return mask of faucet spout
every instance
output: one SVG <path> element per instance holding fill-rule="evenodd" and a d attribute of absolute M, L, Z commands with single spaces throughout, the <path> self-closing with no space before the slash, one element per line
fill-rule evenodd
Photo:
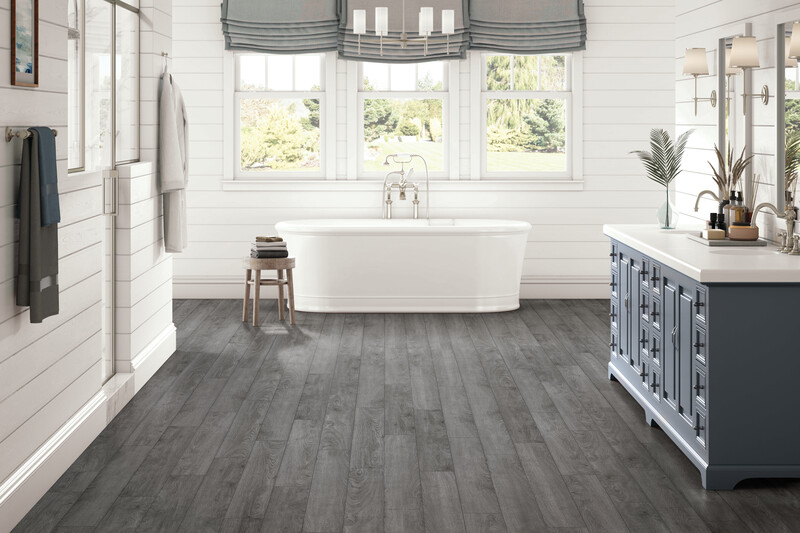
<path fill-rule="evenodd" d="M 780 213 L 777 207 L 770 203 L 764 202 L 755 207 L 752 214 L 751 227 L 756 227 L 757 216 L 762 209 L 768 208 L 774 212 L 777 217 L 782 219 L 786 217 L 785 213 Z"/>
<path fill-rule="evenodd" d="M 696 204 L 695 202 L 694 210 L 696 213 L 699 209 L 699 205 L 700 201 L 703 196 L 708 195 L 712 197 L 719 203 L 720 199 L 717 194 L 710 190 L 704 190 L 697 195 Z"/>

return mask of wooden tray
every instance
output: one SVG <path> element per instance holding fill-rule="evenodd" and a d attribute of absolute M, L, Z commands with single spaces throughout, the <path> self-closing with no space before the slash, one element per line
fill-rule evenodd
<path fill-rule="evenodd" d="M 765 246 L 769 243 L 764 239 L 760 239 L 753 241 L 745 241 L 731 240 L 727 238 L 723 240 L 708 240 L 703 238 L 696 234 L 688 233 L 687 237 L 692 240 L 703 244 L 707 246 L 716 247 L 750 247 Z"/>

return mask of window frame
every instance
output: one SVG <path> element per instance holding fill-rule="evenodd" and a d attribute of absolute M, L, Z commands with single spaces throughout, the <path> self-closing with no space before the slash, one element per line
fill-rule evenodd
<path fill-rule="evenodd" d="M 101 0 L 110 6 L 109 33 L 108 31 L 110 79 L 109 97 L 111 101 L 109 106 L 111 135 L 110 140 L 111 152 L 108 168 L 114 170 L 117 166 L 139 162 L 141 158 L 141 133 L 142 129 L 141 110 L 141 28 L 139 1 L 129 2 L 119 0 Z M 136 116 L 136 136 L 135 158 L 124 160 L 117 160 L 117 103 L 116 78 L 118 66 L 117 61 L 117 8 L 127 10 L 137 16 L 136 45 L 133 50 L 137 58 L 133 63 L 136 69 L 135 102 L 133 106 Z M 81 112 L 77 120 L 80 124 L 80 144 L 82 148 L 79 166 L 68 168 L 68 174 L 77 174 L 85 172 L 93 173 L 105 170 L 104 164 L 87 170 L 87 122 L 89 114 L 96 111 L 87 107 L 86 58 L 86 0 L 76 0 L 79 11 L 80 39 L 80 71 L 81 75 L 79 100 L 81 104 Z"/>
<path fill-rule="evenodd" d="M 77 21 L 79 36 L 77 40 L 80 44 L 79 45 L 78 55 L 80 62 L 78 74 L 79 78 L 78 85 L 79 94 L 77 95 L 78 113 L 76 122 L 79 124 L 77 135 L 80 155 L 76 166 L 70 166 L 69 155 L 72 149 L 68 147 L 68 174 L 84 172 L 86 163 L 86 62 L 85 39 L 85 4 L 84 0 L 69 0 L 75 2 L 77 13 Z M 69 128 L 68 135 L 68 145 L 75 133 L 72 128 Z M 69 73 L 70 66 L 68 63 L 67 69 Z M 68 127 L 70 124 L 69 115 L 68 117 Z"/>
<path fill-rule="evenodd" d="M 355 142 L 356 170 L 356 179 L 373 180 L 385 178 L 385 172 L 364 170 L 364 109 L 366 100 L 391 99 L 405 100 L 412 99 L 422 100 L 437 99 L 442 101 L 442 170 L 430 171 L 428 176 L 432 179 L 452 179 L 452 166 L 450 145 L 451 139 L 450 108 L 453 89 L 453 78 L 450 73 L 454 66 L 452 61 L 442 60 L 442 69 L 443 91 L 424 91 L 412 90 L 396 91 L 392 90 L 376 91 L 363 91 L 363 62 L 355 62 L 357 71 L 355 91 L 357 95 L 356 136 Z M 458 143 L 457 138 L 453 142 Z"/>
<path fill-rule="evenodd" d="M 232 123 L 233 137 L 231 172 L 234 180 L 288 180 L 311 179 L 336 179 L 335 171 L 331 177 L 331 162 L 335 166 L 335 150 L 332 149 L 331 142 L 335 143 L 335 113 L 332 121 L 329 106 L 335 111 L 335 56 L 332 62 L 331 52 L 312 54 L 293 54 L 293 75 L 297 56 L 306 55 L 320 55 L 320 81 L 323 87 L 318 91 L 274 91 L 266 89 L 262 91 L 240 91 L 240 56 L 263 55 L 265 62 L 265 86 L 268 85 L 269 73 L 266 58 L 270 55 L 254 52 L 238 51 L 230 54 L 234 74 L 232 88 L 233 119 Z M 318 99 L 320 103 L 320 141 L 320 165 L 318 170 L 308 171 L 283 171 L 279 170 L 259 171 L 244 171 L 241 167 L 241 103 L 243 99 L 269 99 L 273 100 L 290 99 Z M 333 88 L 331 88 L 331 68 L 333 68 Z M 334 104 L 329 104 L 332 99 Z"/>
<path fill-rule="evenodd" d="M 477 90 L 479 105 L 475 106 L 476 95 L 472 93 L 472 120 L 479 125 L 477 145 L 473 147 L 473 179 L 498 180 L 548 180 L 561 181 L 582 179 L 582 154 L 580 148 L 582 144 L 582 105 L 581 94 L 582 52 L 568 52 L 553 54 L 537 54 L 533 56 L 565 56 L 566 87 L 564 91 L 518 90 L 487 90 L 487 56 L 529 56 L 533 54 L 511 54 L 492 52 L 473 52 L 470 71 L 475 81 L 471 89 L 473 93 Z M 487 111 L 489 99 L 553 99 L 565 101 L 565 170 L 560 172 L 488 171 Z M 478 154 L 474 153 L 478 146 Z M 473 136 L 475 132 L 473 124 Z"/>

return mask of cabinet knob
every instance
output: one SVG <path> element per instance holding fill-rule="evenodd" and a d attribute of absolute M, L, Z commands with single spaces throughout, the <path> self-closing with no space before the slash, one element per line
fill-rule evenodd
<path fill-rule="evenodd" d="M 644 371 L 640 371 L 637 373 L 639 377 L 641 377 L 645 376 L 645 372 Z"/>
<path fill-rule="evenodd" d="M 617 255 L 617 253 L 615 252 L 611 252 L 609 255 L 610 257 L 615 258 Z"/>
<path fill-rule="evenodd" d="M 616 317 L 616 313 L 609 313 L 609 317 L 612 318 Z"/>
<path fill-rule="evenodd" d="M 609 347 L 613 349 L 616 344 L 616 343 L 612 341 L 612 342 L 609 343 Z"/>
<path fill-rule="evenodd" d="M 650 314 L 654 319 L 658 314 L 659 313 L 655 310 L 653 310 Z"/>
<path fill-rule="evenodd" d="M 660 278 L 654 275 L 655 276 L 651 276 L 650 279 L 651 282 L 655 282 L 659 280 Z"/>
<path fill-rule="evenodd" d="M 700 308 L 705 306 L 705 303 L 703 302 L 695 302 L 694 304 L 695 308 L 699 309 Z"/>
<path fill-rule="evenodd" d="M 617 284 L 615 282 L 611 282 L 610 285 L 612 288 L 616 286 Z"/>
<path fill-rule="evenodd" d="M 698 384 L 693 387 L 693 389 L 698 391 L 704 389 L 705 387 L 705 386 Z"/>
<path fill-rule="evenodd" d="M 655 378 L 655 376 L 652 377 L 654 378 L 650 386 L 652 388 L 653 392 L 655 392 L 657 388 L 657 382 Z"/>
<path fill-rule="evenodd" d="M 650 306 L 646 303 L 642 303 L 644 304 L 640 304 L 640 308 L 644 310 L 648 309 L 649 307 Z"/>
<path fill-rule="evenodd" d="M 701 431 L 705 429 L 704 426 L 699 425 L 695 425 L 691 428 L 695 431 Z"/>
<path fill-rule="evenodd" d="M 693 344 L 693 346 L 696 348 L 700 348 L 705 346 L 705 344 L 703 343 L 698 342 Z"/>
<path fill-rule="evenodd" d="M 649 275 L 649 271 L 645 270 L 644 270 L 640 272 L 643 277 L 647 277 Z"/>

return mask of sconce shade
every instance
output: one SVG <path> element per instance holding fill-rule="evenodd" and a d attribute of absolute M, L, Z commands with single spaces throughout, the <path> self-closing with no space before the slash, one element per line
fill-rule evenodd
<path fill-rule="evenodd" d="M 741 68 L 756 68 L 760 67 L 756 38 L 748 36 L 749 37 L 735 37 L 733 41 L 730 58 L 730 66 Z"/>
<path fill-rule="evenodd" d="M 366 10 L 360 9 L 353 9 L 353 32 L 358 35 L 362 35 L 366 34 Z"/>
<path fill-rule="evenodd" d="M 791 38 L 786 36 L 785 45 L 785 68 L 791 68 L 798 67 L 798 59 L 790 55 L 790 44 Z"/>
<path fill-rule="evenodd" d="M 695 75 L 705 75 L 709 74 L 709 71 L 705 48 L 688 48 L 685 53 L 685 59 L 683 71 L 684 74 Z"/>
<path fill-rule="evenodd" d="M 788 49 L 788 56 L 794 58 L 800 57 L 800 22 L 794 22 L 790 42 Z"/>
<path fill-rule="evenodd" d="M 731 49 L 726 48 L 725 52 L 726 58 L 726 76 L 737 75 L 741 73 L 741 69 L 731 67 L 730 58 L 731 53 Z"/>

